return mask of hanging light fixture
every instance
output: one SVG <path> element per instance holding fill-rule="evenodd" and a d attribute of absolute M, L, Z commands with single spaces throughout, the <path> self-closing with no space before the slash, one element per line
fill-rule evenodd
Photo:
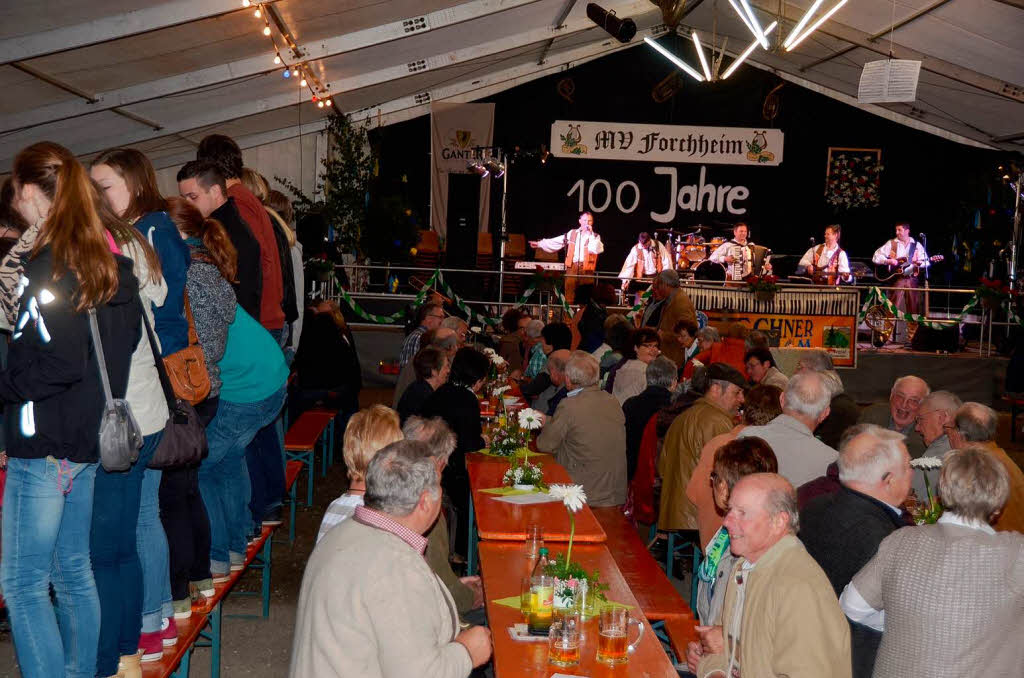
<path fill-rule="evenodd" d="M 819 8 L 823 4 L 824 0 L 815 0 L 813 4 L 804 14 L 783 42 L 783 46 L 788 48 L 790 44 L 796 36 L 798 36 L 813 15 Z"/>
<path fill-rule="evenodd" d="M 703 48 L 696 31 L 692 31 L 691 34 L 705 77 L 710 83 L 712 77 L 709 65 L 705 56 Z"/>
<path fill-rule="evenodd" d="M 761 37 L 758 32 L 751 23 L 746 13 L 739 5 L 736 0 L 729 0 L 730 5 L 756 40 L 760 43 Z"/>
<path fill-rule="evenodd" d="M 840 0 L 837 4 L 824 14 L 809 28 L 785 46 L 786 51 L 791 51 L 802 41 L 817 29 L 843 6 L 845 5 L 848 0 Z"/>
<path fill-rule="evenodd" d="M 760 44 L 759 40 L 754 40 L 732 63 L 722 76 L 723 80 L 729 77 Z M 772 22 L 764 31 L 765 37 L 777 27 L 777 22 Z"/>
<path fill-rule="evenodd" d="M 699 73 L 691 67 L 648 36 L 644 36 L 644 42 L 646 43 L 679 68 L 699 82 L 702 82 L 706 79 Z"/>
<path fill-rule="evenodd" d="M 752 8 L 747 0 L 739 0 L 749 19 L 751 28 L 763 48 L 767 50 L 769 47 L 765 33 L 761 28 L 760 24 Z"/>

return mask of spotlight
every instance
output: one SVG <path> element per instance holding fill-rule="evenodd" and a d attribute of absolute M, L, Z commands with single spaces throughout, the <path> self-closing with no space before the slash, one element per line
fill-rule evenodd
<path fill-rule="evenodd" d="M 505 167 L 503 163 L 501 163 L 499 159 L 491 157 L 484 160 L 484 167 L 496 178 L 501 178 L 505 172 Z"/>
<path fill-rule="evenodd" d="M 621 43 L 628 43 L 635 36 L 637 29 L 635 22 L 630 18 L 621 19 L 612 12 L 604 9 L 595 3 L 588 3 L 586 7 L 587 16 L 596 24 L 602 28 Z"/>
<path fill-rule="evenodd" d="M 486 177 L 491 173 L 483 162 L 479 161 L 469 161 L 467 164 L 467 169 L 476 174 L 482 177 Z"/>

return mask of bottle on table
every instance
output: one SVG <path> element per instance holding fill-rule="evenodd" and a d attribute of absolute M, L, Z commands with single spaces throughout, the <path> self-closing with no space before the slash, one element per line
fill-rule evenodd
<path fill-rule="evenodd" d="M 554 584 L 554 578 L 544 573 L 549 562 L 547 547 L 540 547 L 538 558 L 531 576 L 531 607 L 528 619 L 529 631 L 534 634 L 547 634 L 551 624 L 553 612 Z"/>

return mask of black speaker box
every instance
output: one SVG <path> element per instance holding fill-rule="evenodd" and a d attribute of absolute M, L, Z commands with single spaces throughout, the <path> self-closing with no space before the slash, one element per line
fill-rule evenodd
<path fill-rule="evenodd" d="M 448 178 L 448 199 L 446 253 L 446 266 L 452 268 L 475 268 L 478 236 L 481 178 L 475 174 L 463 174 L 451 173 Z M 485 177 L 484 181 L 491 181 Z"/>
<path fill-rule="evenodd" d="M 960 351 L 960 324 L 951 324 L 939 329 L 935 329 L 922 325 L 917 328 L 911 343 L 911 348 L 916 351 L 952 353 Z"/>

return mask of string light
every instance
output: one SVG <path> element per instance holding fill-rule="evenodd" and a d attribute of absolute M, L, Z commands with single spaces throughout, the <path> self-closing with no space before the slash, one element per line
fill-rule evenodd
<path fill-rule="evenodd" d="M 318 108 L 333 107 L 333 101 L 329 99 L 321 99 L 314 93 L 328 90 L 305 64 L 300 64 L 291 65 L 285 64 L 281 72 L 283 78 L 288 79 L 294 77 L 299 80 L 299 87 L 309 89 L 312 96 L 312 102 L 317 104 Z M 278 67 L 285 62 L 281 50 L 273 36 L 268 14 L 264 9 L 264 3 L 251 0 L 242 0 L 242 6 L 246 8 L 255 6 L 253 13 L 256 19 L 262 19 L 263 25 L 262 34 L 270 38 L 274 53 L 273 64 Z M 285 47 L 289 48 L 294 57 L 301 58 L 303 54 L 281 24 L 278 25 Z"/>
<path fill-rule="evenodd" d="M 291 77 L 291 71 L 287 68 L 285 68 L 283 72 L 283 76 L 286 80 L 287 79 Z"/>
<path fill-rule="evenodd" d="M 263 34 L 266 36 L 270 36 L 271 34 L 271 30 L 269 26 L 265 26 L 263 30 Z"/>
<path fill-rule="evenodd" d="M 333 105 L 333 103 L 332 99 L 327 99 L 326 101 L 326 105 L 329 107 Z"/>
<path fill-rule="evenodd" d="M 307 81 L 304 77 L 300 82 L 300 87 L 307 87 Z"/>
<path fill-rule="evenodd" d="M 281 62 L 281 58 L 279 54 L 275 56 L 273 61 L 275 65 L 279 65 Z"/>
<path fill-rule="evenodd" d="M 297 67 L 294 67 L 291 72 L 293 76 L 297 76 L 299 75 L 299 71 Z"/>
<path fill-rule="evenodd" d="M 248 8 L 251 4 L 250 0 L 242 0 L 242 3 L 241 3 L 244 8 Z"/>
<path fill-rule="evenodd" d="M 317 105 L 318 105 L 318 108 L 322 108 L 324 107 L 324 103 L 323 101 L 319 101 Z"/>
<path fill-rule="evenodd" d="M 257 18 L 261 18 L 262 14 L 260 9 L 258 7 L 254 12 L 254 16 Z"/>

